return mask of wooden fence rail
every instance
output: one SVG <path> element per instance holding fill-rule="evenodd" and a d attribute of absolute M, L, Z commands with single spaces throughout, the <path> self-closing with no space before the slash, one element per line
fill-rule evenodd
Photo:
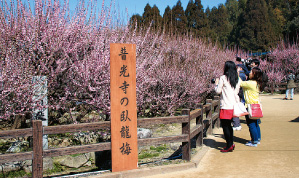
<path fill-rule="evenodd" d="M 271 92 L 272 95 L 276 90 L 282 91 L 280 90 L 286 90 L 287 83 L 286 82 L 284 83 L 273 83 L 270 85 L 268 85 L 265 89 Z M 299 83 L 296 83 L 297 88 L 299 87 Z"/>
<path fill-rule="evenodd" d="M 50 157 L 74 154 L 111 150 L 111 143 L 107 142 L 85 145 L 43 150 L 42 139 L 43 141 L 43 135 L 71 133 L 83 131 L 89 131 L 103 129 L 110 129 L 110 121 L 72 125 L 50 126 L 42 126 L 42 120 L 32 120 L 32 128 L 3 131 L 0 132 L 0 139 L 5 139 L 19 137 L 27 137 L 32 136 L 33 140 L 33 151 L 19 153 L 3 154 L 0 155 L 0 164 L 11 162 L 28 160 L 32 160 L 32 173 L 33 177 L 42 177 L 43 169 L 43 158 Z M 182 159 L 190 161 L 191 157 L 191 139 L 195 138 L 196 142 L 196 146 L 201 146 L 203 143 L 204 134 L 212 134 L 213 127 L 220 127 L 219 115 L 220 105 L 219 97 L 215 95 L 214 100 L 208 99 L 205 105 L 199 104 L 195 110 L 191 111 L 187 109 L 182 110 L 182 115 L 180 116 L 167 117 L 147 118 L 138 119 L 137 122 L 138 127 L 142 127 L 163 124 L 168 124 L 177 123 L 182 124 L 182 134 L 162 137 L 138 139 L 138 146 L 142 146 L 162 144 L 174 142 L 182 142 Z M 196 125 L 191 129 L 191 121 L 195 119 Z"/>

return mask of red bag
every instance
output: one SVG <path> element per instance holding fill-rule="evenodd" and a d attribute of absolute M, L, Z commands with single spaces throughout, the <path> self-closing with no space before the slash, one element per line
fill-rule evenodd
<path fill-rule="evenodd" d="M 259 119 L 263 117 L 262 109 L 260 104 L 248 104 L 248 110 L 250 119 Z"/>

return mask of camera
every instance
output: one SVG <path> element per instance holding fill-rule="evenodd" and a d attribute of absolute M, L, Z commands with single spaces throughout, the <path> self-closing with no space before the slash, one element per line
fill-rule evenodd
<path fill-rule="evenodd" d="M 212 80 L 211 78 L 211 83 L 214 84 L 215 84 L 216 79 L 214 77 Z"/>
<path fill-rule="evenodd" d="M 236 57 L 236 61 L 238 61 L 242 62 L 245 66 L 249 66 L 251 64 L 252 60 L 251 58 L 243 59 L 240 57 Z"/>

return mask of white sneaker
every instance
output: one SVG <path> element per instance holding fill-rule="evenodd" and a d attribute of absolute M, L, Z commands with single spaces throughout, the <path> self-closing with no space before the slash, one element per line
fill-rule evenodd
<path fill-rule="evenodd" d="M 233 127 L 233 130 L 236 131 L 237 129 L 237 127 Z"/>
<path fill-rule="evenodd" d="M 240 131 L 242 128 L 243 127 L 240 126 L 236 127 L 236 130 Z"/>
<path fill-rule="evenodd" d="M 244 145 L 252 147 L 257 147 L 257 144 L 254 144 L 250 142 L 248 142 Z"/>
<path fill-rule="evenodd" d="M 252 143 L 252 141 L 248 141 L 247 143 Z M 260 144 L 260 141 L 259 141 L 255 144 Z"/>

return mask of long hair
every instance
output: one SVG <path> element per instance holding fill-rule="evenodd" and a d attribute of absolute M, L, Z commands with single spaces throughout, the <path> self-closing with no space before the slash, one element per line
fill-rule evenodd
<path fill-rule="evenodd" d="M 252 70 L 253 78 L 252 76 L 251 80 L 255 80 L 257 83 L 260 91 L 263 91 L 265 87 L 267 82 L 268 82 L 268 76 L 267 78 L 266 74 L 264 74 L 260 68 L 256 67 L 255 66 Z"/>
<path fill-rule="evenodd" d="M 238 79 L 239 79 L 236 66 L 234 62 L 232 61 L 226 61 L 225 63 L 224 70 L 224 74 L 227 78 L 230 84 L 233 88 L 236 88 L 237 82 L 238 84 Z"/>

